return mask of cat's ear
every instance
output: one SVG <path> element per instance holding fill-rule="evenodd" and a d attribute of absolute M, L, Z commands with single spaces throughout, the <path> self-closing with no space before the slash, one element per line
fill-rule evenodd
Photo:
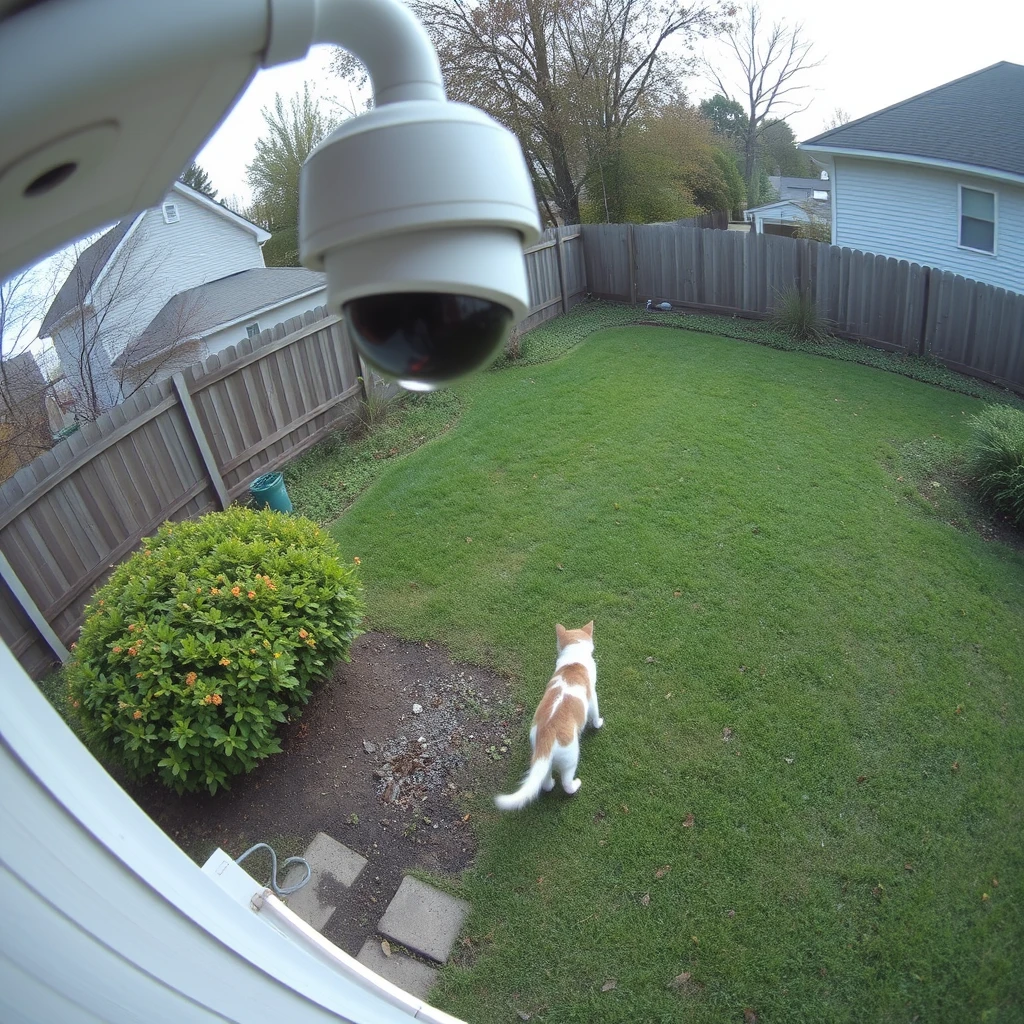
<path fill-rule="evenodd" d="M 560 650 L 564 645 L 566 630 L 564 626 L 560 624 L 556 624 L 555 628 L 558 647 Z"/>
<path fill-rule="evenodd" d="M 593 636 L 594 625 L 594 621 L 592 619 L 589 623 L 582 627 L 582 631 L 592 638 Z"/>

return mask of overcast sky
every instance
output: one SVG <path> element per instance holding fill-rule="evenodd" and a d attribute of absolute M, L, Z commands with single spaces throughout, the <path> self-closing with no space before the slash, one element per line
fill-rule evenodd
<path fill-rule="evenodd" d="M 781 18 L 790 24 L 802 22 L 805 37 L 813 43 L 812 57 L 824 61 L 801 78 L 808 87 L 798 98 L 808 108 L 787 117 L 798 139 L 807 139 L 821 132 L 837 106 L 856 118 L 1002 60 L 1024 64 L 1024 4 L 1017 0 L 956 0 L 858 0 L 854 3 L 825 0 L 761 0 L 765 22 Z M 252 159 L 255 140 L 262 132 L 261 108 L 271 103 L 276 91 L 289 95 L 300 90 L 306 80 L 323 99 L 352 103 L 346 87 L 328 70 L 330 49 L 319 47 L 306 60 L 260 73 L 228 119 L 198 157 L 222 196 L 249 197 L 244 165 Z M 713 94 L 714 88 L 700 77 L 686 81 L 687 93 L 695 100 Z M 725 70 L 729 67 L 728 56 L 719 44 L 707 44 L 706 54 Z"/>

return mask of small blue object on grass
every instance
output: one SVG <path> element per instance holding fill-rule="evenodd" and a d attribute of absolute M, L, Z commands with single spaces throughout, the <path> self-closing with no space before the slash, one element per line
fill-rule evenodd
<path fill-rule="evenodd" d="M 646 308 L 648 311 L 657 310 L 667 312 L 673 309 L 671 303 L 667 302 L 662 302 L 657 304 L 653 304 L 653 300 L 649 299 L 647 301 Z"/>
<path fill-rule="evenodd" d="M 250 491 L 258 507 L 268 507 L 273 510 L 289 513 L 293 511 L 293 506 L 287 493 L 281 473 L 271 473 L 260 476 L 250 484 Z"/>

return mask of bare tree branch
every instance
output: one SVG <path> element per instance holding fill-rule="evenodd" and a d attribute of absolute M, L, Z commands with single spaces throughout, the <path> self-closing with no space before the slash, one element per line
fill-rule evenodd
<path fill-rule="evenodd" d="M 740 22 L 726 36 L 737 69 L 735 87 L 730 89 L 728 82 L 732 76 L 724 75 L 705 59 L 704 66 L 706 74 L 723 96 L 732 99 L 735 94 L 743 93 L 748 119 L 744 142 L 745 176 L 749 192 L 758 176 L 759 135 L 766 121 L 779 117 L 779 107 L 792 108 L 798 106 L 790 97 L 807 86 L 794 80 L 797 76 L 822 64 L 824 59 L 810 60 L 813 43 L 803 38 L 803 26 L 798 23 L 789 28 L 784 21 L 778 21 L 769 26 L 763 24 L 761 9 L 755 1 L 742 10 Z"/>

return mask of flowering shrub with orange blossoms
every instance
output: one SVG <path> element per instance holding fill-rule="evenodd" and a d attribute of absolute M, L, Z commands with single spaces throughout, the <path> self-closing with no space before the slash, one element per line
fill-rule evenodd
<path fill-rule="evenodd" d="M 156 777 L 179 792 L 227 787 L 232 776 L 252 770 L 260 760 L 280 751 L 279 725 L 300 714 L 316 683 L 326 677 L 337 660 L 346 660 L 363 614 L 362 591 L 353 561 L 344 562 L 334 541 L 309 520 L 268 511 L 233 508 L 190 521 L 165 525 L 130 558 L 117 567 L 86 609 L 86 621 L 68 668 L 70 695 L 88 741 L 99 754 L 121 761 L 134 778 Z"/>

